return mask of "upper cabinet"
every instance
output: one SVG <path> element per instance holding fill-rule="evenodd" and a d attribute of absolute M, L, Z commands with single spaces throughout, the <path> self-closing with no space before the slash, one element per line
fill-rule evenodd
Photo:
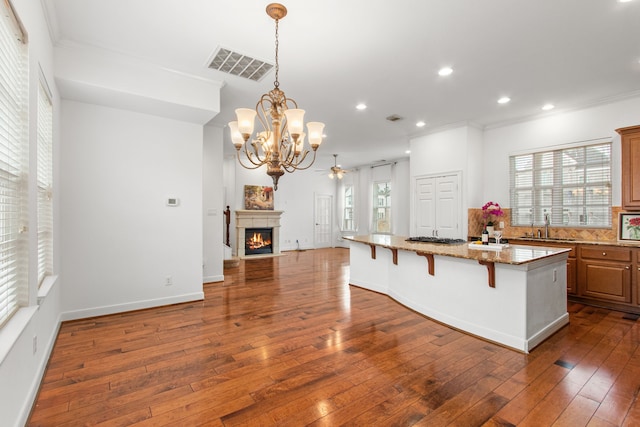
<path fill-rule="evenodd" d="M 621 136 L 622 177 L 622 208 L 626 210 L 640 210 L 640 125 L 631 127 L 621 128 L 616 130 Z"/>

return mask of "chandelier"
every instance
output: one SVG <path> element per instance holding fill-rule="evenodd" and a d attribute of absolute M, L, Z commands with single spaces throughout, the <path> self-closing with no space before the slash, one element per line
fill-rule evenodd
<path fill-rule="evenodd" d="M 331 180 L 337 177 L 338 179 L 342 179 L 347 171 L 341 168 L 337 165 L 337 154 L 333 154 L 334 158 L 334 165 L 335 166 L 331 167 L 331 171 L 328 176 Z"/>
<path fill-rule="evenodd" d="M 275 76 L 274 87 L 268 94 L 263 94 L 257 103 L 255 109 L 243 108 L 235 109 L 237 120 L 229 123 L 232 142 L 236 148 L 238 160 L 241 166 L 247 169 L 256 169 L 266 164 L 267 174 L 272 177 L 275 191 L 278 187 L 278 179 L 286 172 L 290 173 L 299 170 L 308 169 L 315 161 L 317 148 L 322 144 L 324 124 L 319 122 L 307 122 L 307 133 L 305 135 L 303 118 L 305 111 L 298 108 L 296 101 L 287 97 L 279 87 L 278 38 L 278 22 L 288 14 L 286 7 L 275 2 L 266 6 L 266 12 L 275 22 Z M 252 137 L 256 115 L 262 125 L 262 130 Z M 314 157 L 306 158 L 310 152 L 304 145 L 305 136 L 308 136 L 308 141 Z M 247 156 L 244 163 L 241 157 L 240 150 Z"/>

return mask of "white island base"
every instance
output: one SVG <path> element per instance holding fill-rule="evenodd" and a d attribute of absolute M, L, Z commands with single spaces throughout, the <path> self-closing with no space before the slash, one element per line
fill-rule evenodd
<path fill-rule="evenodd" d="M 493 263 L 495 275 L 495 288 L 488 285 L 488 268 L 476 260 L 437 255 L 431 259 L 433 276 L 428 271 L 429 263 L 426 258 L 413 251 L 398 250 L 394 265 L 394 251 L 378 246 L 373 260 L 370 245 L 350 242 L 350 284 L 388 295 L 404 305 L 426 316 L 460 330 L 513 349 L 527 353 L 570 321 L 566 307 L 566 267 L 567 253 L 541 258 L 522 264 Z M 486 251 L 486 260 L 491 263 L 495 251 Z"/>

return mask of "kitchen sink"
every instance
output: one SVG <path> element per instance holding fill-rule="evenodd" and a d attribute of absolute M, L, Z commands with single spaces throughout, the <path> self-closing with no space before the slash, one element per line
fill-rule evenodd
<path fill-rule="evenodd" d="M 561 242 L 564 241 L 571 242 L 569 241 L 574 241 L 577 239 L 572 238 L 568 238 L 550 237 L 544 238 L 546 237 L 541 237 L 521 236 L 520 239 L 536 240 L 547 241 L 557 241 Z"/>

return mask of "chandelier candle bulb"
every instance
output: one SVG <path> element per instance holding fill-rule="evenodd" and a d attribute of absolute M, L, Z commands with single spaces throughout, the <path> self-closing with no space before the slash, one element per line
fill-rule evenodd
<path fill-rule="evenodd" d="M 243 137 L 246 142 L 250 137 L 253 132 L 254 126 L 254 122 L 256 114 L 257 114 L 255 110 L 250 109 L 246 108 L 239 108 L 235 110 L 237 116 L 238 130 Z"/>
<path fill-rule="evenodd" d="M 309 122 L 307 125 L 309 136 L 309 142 L 314 152 L 319 146 L 322 142 L 322 137 L 324 126 L 324 124 L 319 122 Z"/>
<path fill-rule="evenodd" d="M 232 142 L 237 150 L 239 150 L 244 143 L 245 141 L 241 133 L 239 132 L 238 127 L 238 123 L 237 121 L 233 121 L 228 123 L 228 125 L 230 129 L 230 131 Z"/>
<path fill-rule="evenodd" d="M 286 117 L 288 129 L 295 142 L 299 137 L 299 135 L 303 132 L 304 126 L 303 121 L 305 110 L 299 109 L 289 109 L 284 112 Z"/>

